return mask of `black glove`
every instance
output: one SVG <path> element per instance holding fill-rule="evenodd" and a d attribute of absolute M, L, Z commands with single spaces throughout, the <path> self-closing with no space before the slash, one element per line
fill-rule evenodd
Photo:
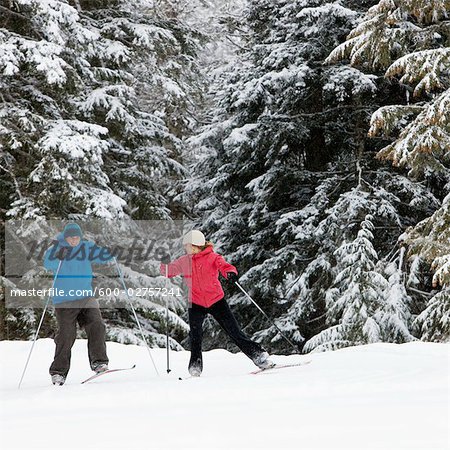
<path fill-rule="evenodd" d="M 66 257 L 70 251 L 71 250 L 67 247 L 62 246 L 57 252 L 55 256 L 57 256 L 55 257 L 61 261 L 65 260 Z"/>
<path fill-rule="evenodd" d="M 238 281 L 238 277 L 236 273 L 232 272 L 228 272 L 227 275 L 227 281 L 234 283 Z"/>
<path fill-rule="evenodd" d="M 169 264 L 171 259 L 169 254 L 167 254 L 165 255 L 160 258 L 160 262 L 164 264 Z"/>

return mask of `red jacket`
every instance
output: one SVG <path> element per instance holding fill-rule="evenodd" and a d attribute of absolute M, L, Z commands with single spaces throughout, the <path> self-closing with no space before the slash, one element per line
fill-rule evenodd
<path fill-rule="evenodd" d="M 219 272 L 226 278 L 228 272 L 233 272 L 237 274 L 237 269 L 232 265 L 226 262 L 222 256 L 214 252 L 212 247 L 207 247 L 206 249 L 194 255 L 184 255 L 167 265 L 161 264 L 160 269 L 162 275 L 166 275 L 166 268 L 168 268 L 168 277 L 170 278 L 181 274 L 184 278 L 186 284 L 189 290 L 189 297 L 191 302 L 205 307 L 209 307 L 224 297 L 224 293 L 218 278 Z"/>

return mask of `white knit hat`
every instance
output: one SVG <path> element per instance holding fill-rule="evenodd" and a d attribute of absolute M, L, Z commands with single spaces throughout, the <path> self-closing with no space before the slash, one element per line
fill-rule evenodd
<path fill-rule="evenodd" d="M 188 244 L 190 244 L 198 246 L 204 246 L 206 242 L 206 240 L 204 234 L 199 230 L 192 230 L 184 235 L 183 240 L 183 245 Z"/>

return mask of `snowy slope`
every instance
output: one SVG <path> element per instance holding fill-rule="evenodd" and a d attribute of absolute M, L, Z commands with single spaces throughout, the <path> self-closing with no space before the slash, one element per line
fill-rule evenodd
<path fill-rule="evenodd" d="M 72 368 L 65 386 L 56 388 L 49 383 L 48 369 L 54 349 L 52 339 L 38 340 L 25 380 L 19 392 L 17 385 L 30 346 L 29 342 L 0 341 L 0 358 L 2 365 L 0 376 L 0 446 L 2 450 L 17 449 L 67 449 L 234 448 L 296 448 L 300 449 L 371 448 L 395 449 L 406 448 L 448 448 L 449 416 L 449 345 L 417 342 L 403 345 L 377 344 L 318 354 L 293 356 L 275 356 L 274 360 L 279 363 L 312 360 L 312 364 L 249 376 L 254 367 L 245 356 L 218 350 L 205 353 L 205 369 L 202 378 L 179 381 L 177 377 L 186 375 L 188 352 L 171 353 L 173 373 L 165 374 L 165 350 L 152 350 L 161 376 L 156 376 L 145 347 L 108 343 L 111 368 L 138 364 L 135 370 L 107 375 L 83 386 L 79 382 L 91 374 L 87 362 L 86 341 L 78 340 L 75 345 L 72 360 Z"/>

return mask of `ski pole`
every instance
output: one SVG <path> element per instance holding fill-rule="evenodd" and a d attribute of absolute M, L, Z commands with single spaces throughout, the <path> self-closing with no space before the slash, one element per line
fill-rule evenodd
<path fill-rule="evenodd" d="M 170 357 L 169 336 L 169 298 L 167 293 L 166 300 L 166 360 L 167 370 L 166 368 L 168 375 L 171 371 L 170 366 Z M 166 278 L 168 278 L 168 264 L 166 264 Z"/>
<path fill-rule="evenodd" d="M 153 358 L 145 337 L 140 323 L 137 314 L 133 305 L 127 289 L 124 280 L 122 272 L 115 256 L 114 257 L 114 261 L 120 278 L 124 289 L 135 319 L 146 347 L 151 360 L 153 364 L 155 371 L 159 377 L 159 373 Z"/>
<path fill-rule="evenodd" d="M 297 351 L 299 350 L 299 347 L 294 344 L 289 338 L 285 336 L 278 326 L 276 324 L 260 307 L 253 299 L 243 288 L 240 284 L 240 283 L 236 281 L 235 283 L 238 287 L 245 295 L 258 309 L 266 318 L 278 331 L 281 336 Z"/>
<path fill-rule="evenodd" d="M 21 378 L 19 382 L 18 389 L 20 389 L 23 380 L 33 351 L 39 332 L 43 322 L 46 311 L 50 302 L 55 284 L 57 278 L 62 264 L 62 260 L 60 260 L 58 266 L 55 276 L 53 280 L 52 287 L 50 291 L 42 313 L 38 327 L 35 334 L 31 348 L 22 373 Z"/>

